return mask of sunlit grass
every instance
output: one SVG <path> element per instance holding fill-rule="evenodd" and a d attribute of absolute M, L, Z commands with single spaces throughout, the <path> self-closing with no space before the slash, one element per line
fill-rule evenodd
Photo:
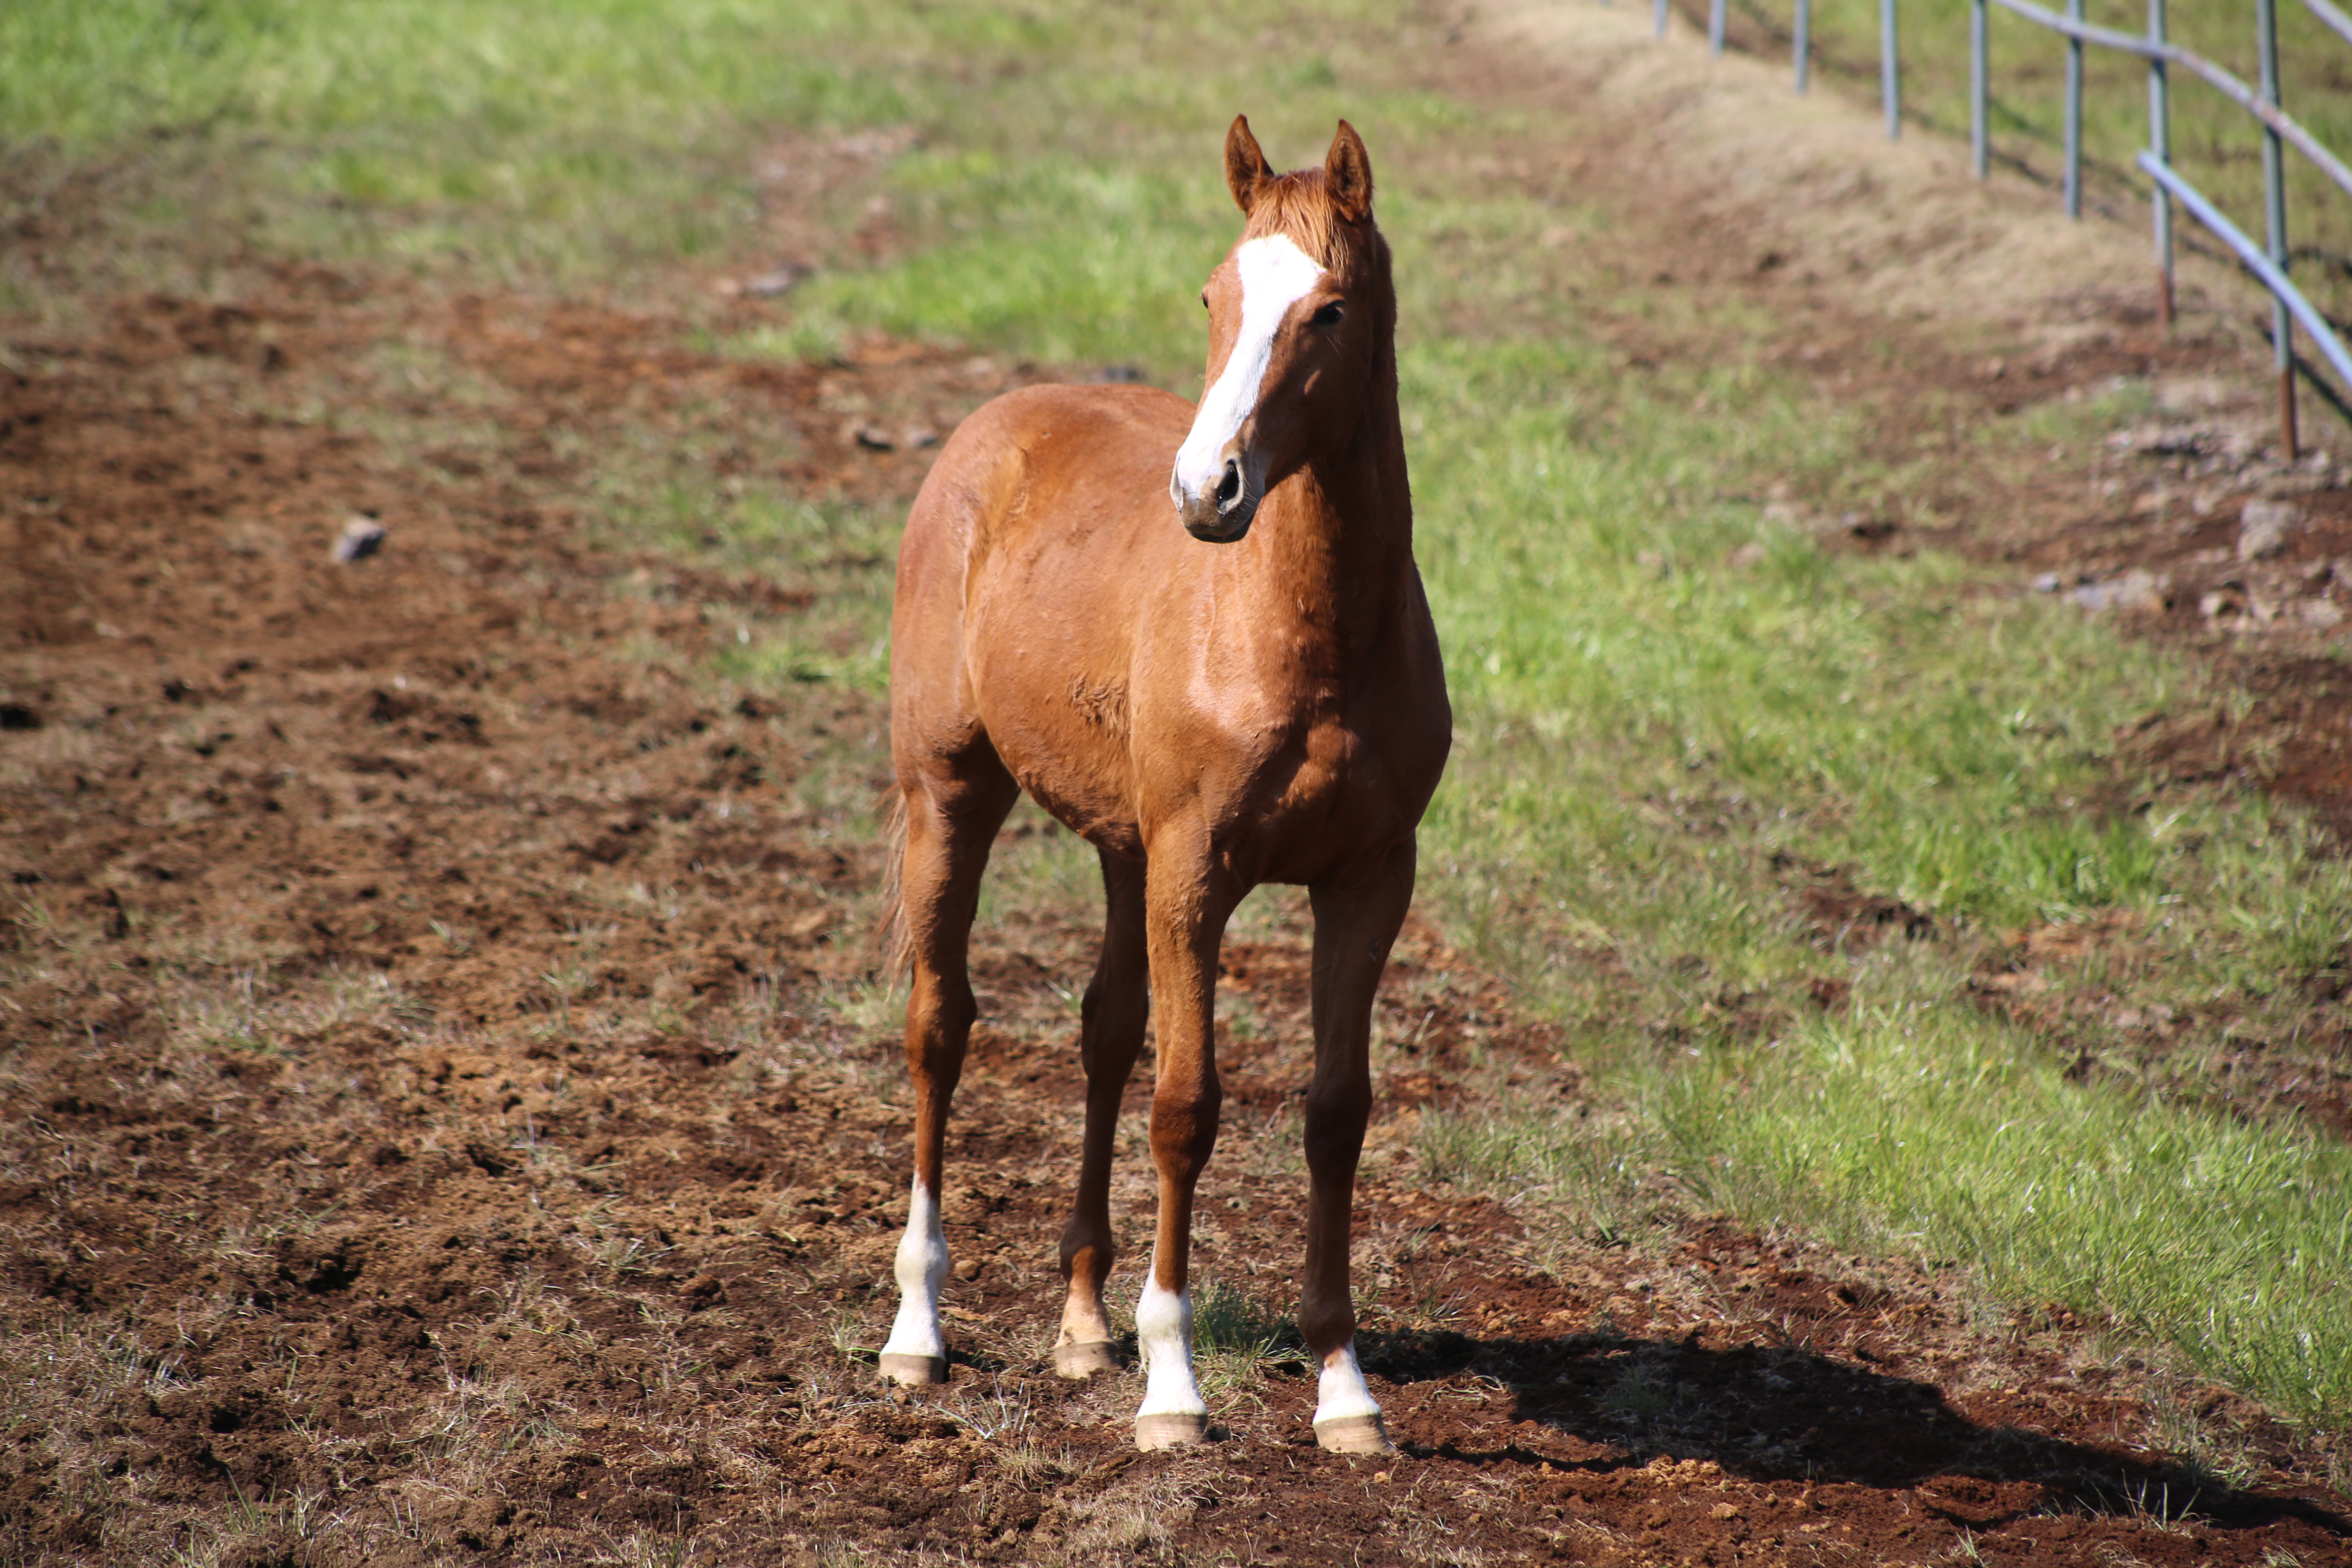
<path fill-rule="evenodd" d="M 1795 1068 L 1740 1054 L 1720 1056 L 1662 1086 L 1657 1105 L 1685 1173 L 1705 1199 L 1744 1213 L 1801 1219 L 1844 1243 L 1970 1264 L 2001 1295 L 2113 1314 L 2179 1349 L 2200 1373 L 2258 1391 L 2291 1415 L 2327 1421 L 2352 1408 L 2352 1322 L 2336 1310 L 2352 1254 L 2352 1154 L 2338 1142 L 2280 1128 L 2256 1128 L 2107 1089 L 2074 1086 L 2032 1041 L 1990 1028 L 1964 1002 L 1903 995 L 1892 986 L 1843 1017 L 1822 1020 L 1777 1046 Z"/>

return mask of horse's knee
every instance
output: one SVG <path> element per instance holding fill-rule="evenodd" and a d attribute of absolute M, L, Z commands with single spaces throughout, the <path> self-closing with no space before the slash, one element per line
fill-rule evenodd
<path fill-rule="evenodd" d="M 1222 1088 L 1213 1077 L 1198 1084 L 1163 1085 L 1155 1092 L 1150 1117 L 1150 1138 L 1155 1162 L 1163 1173 L 1181 1179 L 1196 1177 L 1213 1152 L 1218 1129 Z"/>

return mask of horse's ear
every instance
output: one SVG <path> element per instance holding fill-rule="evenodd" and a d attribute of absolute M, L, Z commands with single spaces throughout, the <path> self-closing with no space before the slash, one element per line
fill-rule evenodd
<path fill-rule="evenodd" d="M 1355 129 L 1344 119 L 1339 121 L 1325 165 L 1327 193 L 1336 210 L 1346 222 L 1360 223 L 1370 217 L 1372 206 L 1373 180 L 1368 152 Z"/>
<path fill-rule="evenodd" d="M 1251 213 L 1263 187 L 1276 176 L 1247 123 L 1245 116 L 1237 115 L 1229 130 L 1225 144 L 1225 161 L 1229 189 L 1244 216 Z"/>

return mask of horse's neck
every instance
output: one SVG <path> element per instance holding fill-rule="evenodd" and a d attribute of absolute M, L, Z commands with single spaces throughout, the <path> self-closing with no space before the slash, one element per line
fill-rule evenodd
<path fill-rule="evenodd" d="M 1272 489 L 1253 531 L 1265 542 L 1254 579 L 1266 624 L 1284 626 L 1307 662 L 1341 679 L 1383 641 L 1392 618 L 1405 611 L 1412 570 L 1411 502 L 1391 374 L 1382 374 L 1349 440 Z"/>

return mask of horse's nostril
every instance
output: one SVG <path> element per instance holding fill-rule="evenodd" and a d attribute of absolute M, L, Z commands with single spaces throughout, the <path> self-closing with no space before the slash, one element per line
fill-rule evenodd
<path fill-rule="evenodd" d="M 1224 467 L 1216 492 L 1216 500 L 1221 510 L 1230 507 L 1239 497 L 1242 487 L 1242 479 L 1237 460 L 1229 459 Z"/>

